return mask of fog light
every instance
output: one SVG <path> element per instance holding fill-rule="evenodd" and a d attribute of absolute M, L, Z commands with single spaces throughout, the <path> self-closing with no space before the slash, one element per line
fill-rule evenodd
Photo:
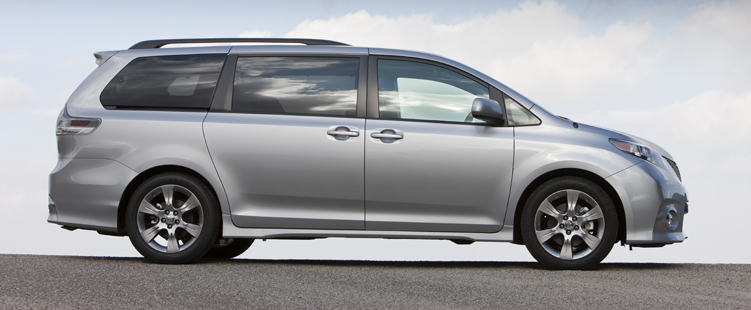
<path fill-rule="evenodd" d="M 674 230 L 678 228 L 679 223 L 678 216 L 676 211 L 671 209 L 672 210 L 669 210 L 666 216 L 666 222 L 668 226 L 671 230 Z"/>

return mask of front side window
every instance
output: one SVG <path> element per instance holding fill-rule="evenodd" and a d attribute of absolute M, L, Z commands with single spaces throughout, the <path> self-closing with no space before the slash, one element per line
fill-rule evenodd
<path fill-rule="evenodd" d="M 334 116 L 349 116 L 354 117 L 356 113 L 359 58 L 307 57 L 240 57 L 237 62 L 234 84 L 232 112 Z"/>
<path fill-rule="evenodd" d="M 386 119 L 424 120 L 434 121 L 468 123 L 485 123 L 480 120 L 474 119 L 471 114 L 472 101 L 477 97 L 489 98 L 488 88 L 463 75 L 441 67 L 417 62 L 380 59 L 378 64 L 379 118 Z"/>
<path fill-rule="evenodd" d="M 144 57 L 136 58 L 123 68 L 105 87 L 100 97 L 102 105 L 107 106 L 133 108 L 153 108 L 204 109 L 209 107 L 226 55 L 220 54 L 205 54 L 203 55 L 183 55 Z"/>
<path fill-rule="evenodd" d="M 504 102 L 506 106 L 507 116 L 507 121 L 509 126 L 518 126 L 537 125 L 541 123 L 540 119 L 533 114 L 510 97 L 504 94 Z"/>

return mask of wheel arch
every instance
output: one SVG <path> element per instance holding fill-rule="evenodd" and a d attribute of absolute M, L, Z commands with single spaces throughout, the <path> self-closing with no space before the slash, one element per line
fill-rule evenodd
<path fill-rule="evenodd" d="M 119 202 L 117 216 L 117 228 L 118 234 L 126 235 L 125 213 L 131 197 L 136 189 L 145 181 L 151 177 L 158 174 L 168 172 L 177 172 L 186 174 L 196 178 L 206 186 L 211 192 L 215 198 L 219 197 L 217 191 L 205 177 L 194 170 L 183 166 L 173 165 L 162 165 L 147 169 L 131 180 L 124 190 Z"/>
<path fill-rule="evenodd" d="M 626 228 L 624 207 L 620 197 L 614 188 L 603 178 L 596 174 L 586 170 L 571 168 L 565 168 L 551 171 L 539 176 L 528 185 L 523 192 L 515 207 L 513 231 L 513 243 L 518 244 L 523 244 L 521 233 L 521 217 L 522 211 L 527 201 L 531 195 L 539 186 L 548 181 L 560 177 L 566 177 L 570 176 L 581 177 L 594 183 L 604 190 L 611 199 L 616 209 L 618 217 L 618 235 L 616 240 L 624 241 L 626 238 Z"/>

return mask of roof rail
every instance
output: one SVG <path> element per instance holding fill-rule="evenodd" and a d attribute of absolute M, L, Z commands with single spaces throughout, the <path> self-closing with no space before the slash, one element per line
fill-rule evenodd
<path fill-rule="evenodd" d="M 130 49 L 143 49 L 160 48 L 169 44 L 182 44 L 205 43 L 298 43 L 308 45 L 329 45 L 348 46 L 350 45 L 339 42 L 327 40 L 311 39 L 279 38 L 201 38 L 197 39 L 174 39 L 150 40 L 139 42 L 129 48 Z"/>

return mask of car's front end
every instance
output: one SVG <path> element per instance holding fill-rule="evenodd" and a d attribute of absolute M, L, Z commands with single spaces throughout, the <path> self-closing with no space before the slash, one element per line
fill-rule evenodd
<path fill-rule="evenodd" d="M 683 231 L 683 222 L 684 216 L 688 211 L 688 200 L 678 167 L 670 154 L 658 146 L 640 138 L 626 135 L 626 139 L 610 139 L 611 144 L 626 156 L 635 156 L 643 160 L 639 163 L 612 175 L 606 179 L 612 184 L 617 184 L 616 189 L 621 197 L 624 208 L 632 211 L 624 213 L 627 233 L 625 243 L 633 246 L 656 247 L 683 241 L 686 237 Z"/>

